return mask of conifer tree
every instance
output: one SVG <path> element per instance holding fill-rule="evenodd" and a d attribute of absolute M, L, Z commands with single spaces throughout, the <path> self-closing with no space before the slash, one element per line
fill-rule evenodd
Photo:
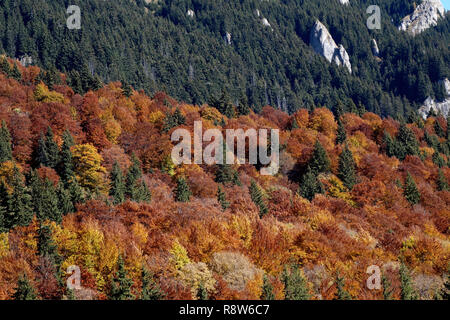
<path fill-rule="evenodd" d="M 319 193 L 323 193 L 324 192 L 322 183 L 318 180 L 316 176 L 310 168 L 308 167 L 307 171 L 302 177 L 300 184 L 299 192 L 298 192 L 302 197 L 311 201 L 314 199 L 314 196 Z"/>
<path fill-rule="evenodd" d="M 297 266 L 290 266 L 289 268 L 285 267 L 282 274 L 281 279 L 284 285 L 285 300 L 309 300 L 310 296 L 307 283 L 301 272 L 300 268 Z"/>
<path fill-rule="evenodd" d="M 61 178 L 64 182 L 66 186 L 74 179 L 74 171 L 73 158 L 71 148 L 74 144 L 73 138 L 67 129 L 63 134 L 63 143 L 61 147 L 60 157 L 59 170 L 58 170 Z"/>
<path fill-rule="evenodd" d="M 23 275 L 19 277 L 15 291 L 12 297 L 15 300 L 36 300 L 37 296 L 35 291 L 31 284 L 30 283 L 26 274 L 23 274 Z"/>
<path fill-rule="evenodd" d="M 404 186 L 404 195 L 407 200 L 410 204 L 414 205 L 420 202 L 421 196 L 421 195 L 412 176 L 408 173 Z"/>
<path fill-rule="evenodd" d="M 294 130 L 299 128 L 299 126 L 295 117 L 294 117 L 291 124 L 291 130 Z"/>
<path fill-rule="evenodd" d="M 85 192 L 78 182 L 75 178 L 73 180 L 69 182 L 68 191 L 70 194 L 73 206 L 75 207 L 76 205 L 77 204 L 85 202 L 86 196 Z"/>
<path fill-rule="evenodd" d="M 415 291 L 412 286 L 411 275 L 410 277 L 410 272 L 405 264 L 402 262 L 400 266 L 399 273 L 400 281 L 401 295 L 401 299 L 404 300 L 415 300 L 417 299 L 417 295 Z"/>
<path fill-rule="evenodd" d="M 39 256 L 48 258 L 52 262 L 55 267 L 57 271 L 57 277 L 59 273 L 59 267 L 62 261 L 62 257 L 61 257 L 58 252 L 57 246 L 52 238 L 52 232 L 49 226 L 41 224 L 39 229 L 38 229 L 36 238 L 37 240 L 37 253 Z"/>
<path fill-rule="evenodd" d="M 57 193 L 59 204 L 59 208 L 62 215 L 66 215 L 69 213 L 74 212 L 74 207 L 69 190 L 67 190 L 62 182 L 59 182 L 57 189 Z"/>
<path fill-rule="evenodd" d="M 45 136 L 41 136 L 38 147 L 38 152 L 39 162 L 44 166 L 56 169 L 59 162 L 59 149 L 57 144 L 54 139 L 54 135 L 51 127 L 49 127 Z"/>
<path fill-rule="evenodd" d="M 386 156 L 391 157 L 397 156 L 396 148 L 396 144 L 394 140 L 388 132 L 385 132 L 384 135 L 383 139 L 383 143 L 385 147 Z"/>
<path fill-rule="evenodd" d="M 133 284 L 133 280 L 129 278 L 126 269 L 125 271 L 124 261 L 122 255 L 119 255 L 117 263 L 117 272 L 115 276 L 111 281 L 111 286 L 109 294 L 109 300 L 132 300 L 135 298 L 131 291 L 131 288 Z"/>
<path fill-rule="evenodd" d="M 400 127 L 399 132 L 397 139 L 400 145 L 404 148 L 405 154 L 398 154 L 397 158 L 398 157 L 402 161 L 406 155 L 418 155 L 419 153 L 419 144 L 413 131 L 406 126 L 406 124 L 402 123 Z"/>
<path fill-rule="evenodd" d="M 341 144 L 346 141 L 347 137 L 345 126 L 343 124 L 340 118 L 338 118 L 338 122 L 337 120 L 338 126 L 336 140 L 336 144 Z"/>
<path fill-rule="evenodd" d="M 347 145 L 340 155 L 339 160 L 338 176 L 346 187 L 351 190 L 357 181 L 356 165 L 354 160 L 353 155 Z"/>
<path fill-rule="evenodd" d="M 317 175 L 321 173 L 326 173 L 330 171 L 330 160 L 325 150 L 321 144 L 317 139 L 316 141 L 313 154 L 313 155 L 309 163 L 309 167 L 315 175 Z"/>
<path fill-rule="evenodd" d="M 225 211 L 230 205 L 230 204 L 226 199 L 226 195 L 221 186 L 219 184 L 218 188 L 217 197 L 218 201 L 221 206 L 223 211 Z"/>
<path fill-rule="evenodd" d="M 229 184 L 240 185 L 241 183 L 239 179 L 239 173 L 235 170 L 233 169 L 232 165 L 226 163 L 226 150 L 227 146 L 226 142 L 224 142 L 223 147 L 223 163 L 221 164 L 217 164 L 216 167 L 215 178 L 215 182 L 225 184 Z"/>
<path fill-rule="evenodd" d="M 392 300 L 392 295 L 393 291 L 391 288 L 391 283 L 389 279 L 384 275 L 383 275 L 381 280 L 382 282 L 383 292 L 383 296 L 384 300 Z"/>
<path fill-rule="evenodd" d="M 446 178 L 441 169 L 439 169 L 439 171 L 437 183 L 438 191 L 447 191 L 449 190 L 449 186 Z"/>
<path fill-rule="evenodd" d="M 142 271 L 141 275 L 142 277 L 142 281 L 141 300 L 161 300 L 164 296 L 161 289 L 158 284 L 154 281 L 152 274 L 144 267 L 142 267 Z"/>
<path fill-rule="evenodd" d="M 131 86 L 126 82 L 123 82 L 123 86 L 122 90 L 124 95 L 128 98 L 132 95 L 133 90 Z"/>
<path fill-rule="evenodd" d="M 268 211 L 268 209 L 264 201 L 263 194 L 263 192 L 260 186 L 253 180 L 252 179 L 249 189 L 250 195 L 252 200 L 257 207 L 258 207 L 259 211 L 260 218 L 262 218 Z"/>
<path fill-rule="evenodd" d="M 345 281 L 344 277 L 340 277 L 338 273 L 336 280 L 337 291 L 335 294 L 335 300 L 352 300 L 352 298 L 350 294 L 346 291 L 344 287 L 345 285 Z"/>
<path fill-rule="evenodd" d="M 15 62 L 12 71 L 11 69 L 10 77 L 18 81 L 20 81 L 22 79 L 22 75 L 16 63 Z"/>
<path fill-rule="evenodd" d="M 147 185 L 144 181 L 141 181 L 136 189 L 136 191 L 133 198 L 131 200 L 138 202 L 144 202 L 149 203 L 151 200 L 151 193 Z"/>
<path fill-rule="evenodd" d="M 138 182 L 139 180 L 142 176 L 141 164 L 138 158 L 133 153 L 132 158 L 132 164 L 129 169 L 128 172 L 126 182 L 126 196 L 127 196 L 131 199 L 136 199 L 137 197 L 138 189 L 139 187 Z"/>
<path fill-rule="evenodd" d="M 9 63 L 5 57 L 2 57 L 0 61 L 0 71 L 4 72 L 8 78 L 10 76 L 12 71 L 10 66 Z"/>
<path fill-rule="evenodd" d="M 440 123 L 437 118 L 436 120 L 435 118 L 434 124 L 434 128 L 436 135 L 438 135 L 440 137 L 444 138 L 445 136 L 445 132 Z"/>
<path fill-rule="evenodd" d="M 8 228 L 9 229 L 16 226 L 27 226 L 31 221 L 33 217 L 33 214 L 31 201 L 31 197 L 26 187 L 24 182 L 24 178 L 17 167 L 15 166 L 13 170 L 13 176 L 11 186 L 13 191 L 9 196 L 7 201 L 8 201 L 6 217 L 5 221 Z"/>
<path fill-rule="evenodd" d="M 10 133 L 4 120 L 2 120 L 0 131 L 0 163 L 8 161 L 10 161 L 13 159 L 12 155 L 11 138 Z"/>
<path fill-rule="evenodd" d="M 250 112 L 250 108 L 248 102 L 247 96 L 244 94 L 243 94 L 239 102 L 239 105 L 237 106 L 237 110 L 240 116 L 241 115 L 248 115 Z"/>
<path fill-rule="evenodd" d="M 110 175 L 110 186 L 109 195 L 113 198 L 113 202 L 115 205 L 123 203 L 125 200 L 125 185 L 121 169 L 117 162 L 118 161 L 115 161 Z"/>
<path fill-rule="evenodd" d="M 177 181 L 177 186 L 175 190 L 175 200 L 178 202 L 189 202 L 192 194 L 190 190 L 189 186 L 184 178 L 185 177 L 179 177 Z"/>
<path fill-rule="evenodd" d="M 208 292 L 203 283 L 200 283 L 198 288 L 197 291 L 197 300 L 208 300 Z"/>
<path fill-rule="evenodd" d="M 440 168 L 443 168 L 446 164 L 445 160 L 443 158 L 438 151 L 435 151 L 432 156 L 432 160 L 434 164 Z"/>
<path fill-rule="evenodd" d="M 222 93 L 219 99 L 214 98 L 210 99 L 209 103 L 208 104 L 213 107 L 215 108 L 222 114 L 229 118 L 234 118 L 235 116 L 235 112 L 231 102 L 231 100 L 228 94 L 225 90 L 222 90 Z"/>
<path fill-rule="evenodd" d="M 267 300 L 272 301 L 270 300 L 275 300 L 275 295 L 273 291 L 273 286 L 271 282 L 269 280 L 268 276 L 265 274 L 263 278 L 263 283 L 261 295 L 260 299 L 263 300 Z"/>

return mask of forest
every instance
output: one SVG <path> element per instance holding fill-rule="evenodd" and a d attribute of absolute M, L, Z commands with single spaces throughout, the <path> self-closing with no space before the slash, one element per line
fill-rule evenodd
<path fill-rule="evenodd" d="M 0 52 L 12 57 L 31 56 L 35 65 L 50 70 L 58 70 L 67 74 L 67 83 L 79 94 L 86 93 L 89 88 L 83 80 L 87 76 L 95 76 L 105 83 L 119 81 L 145 91 L 150 97 L 160 90 L 183 102 L 202 105 L 226 89 L 235 105 L 245 98 L 257 113 L 268 104 L 291 114 L 303 108 L 311 109 L 341 104 L 345 111 L 352 112 L 361 109 L 401 121 L 405 119 L 430 96 L 438 100 L 443 100 L 443 89 L 439 81 L 449 76 L 450 54 L 448 45 L 450 41 L 449 18 L 441 19 L 438 25 L 415 37 L 410 36 L 397 28 L 401 19 L 412 12 L 420 0 L 372 0 L 350 1 L 350 5 L 343 5 L 337 0 L 290 0 L 282 1 L 238 0 L 226 1 L 192 0 L 128 1 L 75 0 L 71 1 L 47 0 L 0 0 Z M 314 53 L 309 42 L 309 34 L 317 18 L 326 26 L 337 43 L 343 44 L 349 55 L 353 70 L 352 75 Z M 381 10 L 381 30 L 368 30 L 366 26 L 367 15 L 366 10 L 370 5 L 379 5 Z M 81 30 L 71 30 L 66 27 L 68 5 L 78 5 L 81 11 Z M 373 55 L 371 48 L 372 39 L 376 40 L 380 49 L 379 57 Z M 264 18 L 270 26 L 262 24 Z M 187 15 L 190 9 L 193 16 Z"/>
<path fill-rule="evenodd" d="M 66 74 L 33 66 L 23 67 L 14 59 L 2 55 L 0 65 L 0 299 L 33 300 L 88 299 L 112 300 L 207 299 L 316 300 L 383 299 L 387 300 L 448 299 L 449 290 L 450 202 L 450 119 L 435 114 L 424 120 L 413 113 L 408 119 L 398 120 L 362 110 L 348 111 L 341 104 L 299 109 L 291 114 L 266 105 L 257 114 L 250 102 L 235 104 L 225 89 L 207 104 L 188 104 L 159 91 L 152 95 L 117 81 L 106 83 L 91 74 L 85 79 L 89 89 L 84 93 L 75 93 Z M 179 127 L 192 131 L 194 121 L 201 121 L 203 129 L 262 128 L 280 130 L 280 172 L 274 176 L 261 176 L 258 165 L 174 165 L 170 156 L 172 148 L 171 133 Z M 369 266 L 378 266 L 382 273 L 381 289 L 373 290 L 366 285 Z M 66 284 L 77 267 L 81 274 L 81 287 L 71 288 Z"/>

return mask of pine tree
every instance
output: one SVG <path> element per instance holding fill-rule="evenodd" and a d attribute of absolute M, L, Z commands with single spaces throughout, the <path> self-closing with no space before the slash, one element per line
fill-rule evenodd
<path fill-rule="evenodd" d="M 24 183 L 24 179 L 18 168 L 15 166 L 13 170 L 13 176 L 11 186 L 13 190 L 9 196 L 7 201 L 8 201 L 6 217 L 5 221 L 8 229 L 10 229 L 16 226 L 27 226 L 31 222 L 33 217 L 33 213 L 31 205 L 31 197 Z"/>
<path fill-rule="evenodd" d="M 144 181 L 141 181 L 136 189 L 136 191 L 134 196 L 135 197 L 131 199 L 139 203 L 146 202 L 144 203 L 149 203 L 151 200 L 152 195 L 147 185 Z"/>
<path fill-rule="evenodd" d="M 225 184 L 229 184 L 240 185 L 239 174 L 237 171 L 233 169 L 232 165 L 226 163 L 227 146 L 226 142 L 224 142 L 223 147 L 223 163 L 220 164 L 220 163 L 216 165 L 215 180 L 215 182 Z"/>
<path fill-rule="evenodd" d="M 217 197 L 218 201 L 221 206 L 223 211 L 225 211 L 230 205 L 230 204 L 226 199 L 226 195 L 221 186 L 219 184 L 218 188 Z"/>
<path fill-rule="evenodd" d="M 74 171 L 73 158 L 71 150 L 71 147 L 74 146 L 74 142 L 73 138 L 67 129 L 63 134 L 63 143 L 61 147 L 60 157 L 59 170 L 58 170 L 61 178 L 64 182 L 66 186 L 74 179 Z"/>
<path fill-rule="evenodd" d="M 260 218 L 267 214 L 268 210 L 268 209 L 264 201 L 263 194 L 263 192 L 260 186 L 253 180 L 252 179 L 249 189 L 250 195 L 252 200 L 257 207 L 258 207 L 259 211 Z"/>
<path fill-rule="evenodd" d="M 407 155 L 418 155 L 419 153 L 419 144 L 413 131 L 406 126 L 407 125 L 403 123 L 400 127 L 399 132 L 397 139 L 400 145 L 404 148 L 405 153 L 405 157 Z M 398 156 L 397 156 L 400 160 L 404 160 L 404 156 L 402 154 L 398 154 Z"/>
<path fill-rule="evenodd" d="M 446 164 L 445 160 L 443 158 L 438 151 L 435 151 L 432 156 L 432 160 L 434 164 L 440 168 L 443 168 Z"/>
<path fill-rule="evenodd" d="M 15 291 L 12 297 L 15 300 L 36 300 L 37 296 L 35 291 L 31 284 L 30 283 L 27 276 L 24 273 L 23 275 L 19 277 Z"/>
<path fill-rule="evenodd" d="M 109 195 L 113 198 L 113 202 L 115 205 L 123 203 L 125 200 L 125 185 L 121 169 L 116 160 L 113 166 L 110 176 L 110 186 Z"/>
<path fill-rule="evenodd" d="M 74 212 L 74 206 L 72 201 L 70 191 L 65 188 L 63 183 L 59 182 L 57 189 L 57 193 L 59 204 L 59 208 L 62 215 L 66 215 L 69 213 Z"/>
<path fill-rule="evenodd" d="M 393 291 L 391 288 L 391 283 L 389 279 L 384 275 L 383 275 L 381 280 L 382 282 L 383 292 L 383 296 L 384 300 L 392 300 L 392 295 Z"/>
<path fill-rule="evenodd" d="M 265 274 L 263 278 L 263 283 L 261 295 L 260 299 L 263 300 L 268 300 L 270 301 L 275 300 L 275 295 L 273 291 L 273 286 L 271 282 L 269 280 L 267 275 Z"/>
<path fill-rule="evenodd" d="M 346 131 L 345 127 L 340 118 L 338 118 L 338 122 L 337 120 L 338 126 L 336 140 L 336 144 L 341 144 L 346 141 L 347 137 Z"/>
<path fill-rule="evenodd" d="M 42 187 L 41 190 L 41 204 L 40 211 L 36 212 L 38 219 L 42 221 L 49 220 L 59 223 L 61 223 L 62 219 L 62 214 L 59 205 L 59 200 L 58 195 L 54 186 L 52 182 L 47 179 L 41 182 Z"/>
<path fill-rule="evenodd" d="M 340 277 L 338 273 L 336 280 L 337 291 L 335 295 L 335 300 L 352 300 L 352 298 L 350 294 L 346 291 L 344 287 L 345 285 L 345 281 L 344 277 Z"/>
<path fill-rule="evenodd" d="M 420 202 L 421 196 L 421 195 L 412 176 L 408 173 L 404 186 L 404 195 L 408 202 L 412 205 L 418 204 Z"/>
<path fill-rule="evenodd" d="M 175 190 L 175 200 L 178 202 L 189 202 L 192 194 L 190 190 L 189 186 L 186 181 L 183 177 L 179 177 L 177 181 L 177 186 Z"/>
<path fill-rule="evenodd" d="M 141 275 L 142 277 L 142 281 L 141 300 L 159 300 L 163 299 L 164 295 L 161 289 L 158 284 L 154 281 L 153 277 L 145 267 L 142 267 L 142 271 Z"/>
<path fill-rule="evenodd" d="M 11 138 L 10 133 L 4 120 L 2 120 L 0 131 L 0 163 L 8 161 L 10 161 L 13 159 L 12 155 Z"/>
<path fill-rule="evenodd" d="M 437 118 L 436 120 L 435 118 L 434 124 L 434 128 L 436 135 L 438 135 L 440 137 L 444 138 L 445 136 L 445 132 L 440 123 Z"/>
<path fill-rule="evenodd" d="M 394 140 L 388 132 L 386 132 L 384 133 L 383 142 L 386 154 L 388 157 L 392 157 L 397 156 L 396 148 L 396 144 Z"/>
<path fill-rule="evenodd" d="M 417 295 L 412 286 L 411 278 L 410 273 L 406 265 L 402 262 L 400 266 L 399 273 L 400 278 L 401 294 L 401 299 L 404 300 L 415 300 L 417 299 Z"/>
<path fill-rule="evenodd" d="M 22 79 L 22 75 L 16 63 L 14 63 L 14 66 L 10 74 L 10 77 L 18 81 L 21 81 Z"/>
<path fill-rule="evenodd" d="M 449 186 L 446 178 L 441 169 L 439 169 L 438 179 L 436 183 L 437 183 L 438 191 L 447 191 L 449 190 Z"/>
<path fill-rule="evenodd" d="M 228 94 L 225 90 L 222 90 L 222 93 L 219 99 L 213 98 L 211 98 L 208 104 L 213 107 L 215 108 L 222 114 L 229 118 L 234 118 L 235 116 L 235 112 L 231 102 L 231 100 Z"/>
<path fill-rule="evenodd" d="M 303 175 L 301 180 L 300 183 L 299 193 L 302 197 L 311 201 L 313 200 L 316 194 L 324 192 L 322 183 L 318 180 L 316 176 L 310 168 L 308 166 L 307 172 Z"/>
<path fill-rule="evenodd" d="M 351 190 L 357 181 L 356 165 L 354 160 L 353 155 L 347 145 L 340 155 L 339 160 L 338 176 L 346 187 Z"/>
<path fill-rule="evenodd" d="M 54 135 L 51 127 L 49 127 L 45 136 L 41 136 L 38 147 L 38 152 L 39 162 L 44 166 L 56 169 L 59 162 L 59 149 L 57 144 L 54 139 Z"/>
<path fill-rule="evenodd" d="M 62 257 L 58 254 L 57 246 L 52 238 L 52 232 L 49 226 L 41 224 L 36 236 L 37 242 L 37 253 L 39 256 L 48 258 L 53 264 L 56 268 L 56 270 L 59 270 L 59 267 L 62 261 Z"/>
<path fill-rule="evenodd" d="M 138 158 L 133 153 L 132 158 L 132 164 L 129 169 L 128 172 L 126 180 L 126 196 L 133 200 L 137 198 L 138 189 L 139 187 L 138 182 L 139 180 L 142 176 L 141 164 Z"/>
<path fill-rule="evenodd" d="M 330 171 L 330 160 L 325 150 L 321 144 L 317 139 L 316 141 L 314 150 L 313 155 L 309 163 L 309 167 L 315 175 L 317 175 L 321 173 L 326 173 Z"/>
<path fill-rule="evenodd" d="M 197 300 L 208 300 L 208 292 L 203 283 L 200 283 L 198 288 L 197 291 Z"/>
<path fill-rule="evenodd" d="M 284 286 L 285 300 L 309 300 L 310 296 L 307 283 L 303 276 L 299 267 L 297 266 L 290 266 L 289 268 L 285 267 L 281 276 L 281 281 L 283 282 Z"/>
<path fill-rule="evenodd" d="M 237 106 L 237 110 L 240 116 L 241 115 L 248 115 L 250 112 L 250 108 L 248 102 L 247 96 L 244 94 L 243 94 L 239 102 L 239 105 Z"/>
<path fill-rule="evenodd" d="M 10 76 L 12 71 L 9 63 L 5 57 L 2 57 L 0 61 L 0 71 L 4 72 L 8 78 Z"/>
<path fill-rule="evenodd" d="M 133 91 L 132 87 L 126 82 L 123 82 L 123 88 L 122 90 L 124 95 L 128 98 L 132 95 Z"/>
<path fill-rule="evenodd" d="M 117 272 L 115 276 L 111 281 L 111 286 L 109 294 L 109 300 L 132 300 L 135 298 L 131 291 L 131 288 L 133 284 L 133 280 L 129 278 L 127 273 L 125 269 L 124 262 L 122 255 L 119 255 L 117 263 L 117 268 L 118 268 Z"/>
<path fill-rule="evenodd" d="M 69 182 L 68 189 L 67 189 L 70 194 L 72 203 L 75 208 L 77 204 L 82 203 L 85 201 L 86 197 L 85 192 L 78 182 L 77 179 L 73 179 L 73 180 Z"/>

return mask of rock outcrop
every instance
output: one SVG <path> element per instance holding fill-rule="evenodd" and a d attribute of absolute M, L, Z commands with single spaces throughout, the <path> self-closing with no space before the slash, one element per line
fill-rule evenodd
<path fill-rule="evenodd" d="M 345 48 L 341 45 L 337 46 L 334 40 L 331 35 L 327 29 L 320 21 L 316 21 L 316 23 L 311 31 L 310 36 L 310 44 L 316 53 L 320 54 L 326 58 L 330 63 L 333 62 L 340 66 L 342 65 L 346 67 L 351 74 L 352 69 L 349 56 Z"/>
<path fill-rule="evenodd" d="M 421 116 L 425 119 L 426 119 L 432 110 L 437 114 L 441 113 L 444 117 L 448 117 L 450 114 L 450 81 L 447 79 L 443 79 L 445 80 L 442 80 L 446 93 L 446 98 L 443 102 L 439 102 L 433 101 L 435 100 L 430 97 L 429 97 L 425 100 L 424 104 L 418 111 Z"/>
<path fill-rule="evenodd" d="M 436 26 L 439 19 L 443 18 L 445 14 L 445 9 L 443 5 L 440 0 L 424 0 L 415 10 L 412 14 L 403 18 L 401 25 L 399 26 L 399 30 L 405 31 L 409 33 L 414 36 L 433 26 Z"/>
<path fill-rule="evenodd" d="M 349 0 L 339 0 L 341 4 L 346 5 L 350 4 L 349 3 Z"/>

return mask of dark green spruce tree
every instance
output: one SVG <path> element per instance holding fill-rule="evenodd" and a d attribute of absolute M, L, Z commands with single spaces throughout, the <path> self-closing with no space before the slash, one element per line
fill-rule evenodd
<path fill-rule="evenodd" d="M 309 162 L 309 167 L 315 175 L 317 175 L 321 173 L 328 173 L 330 170 L 330 160 L 326 152 L 321 143 L 317 140 L 316 141 L 313 154 L 311 159 Z"/>
<path fill-rule="evenodd" d="M 349 190 L 352 190 L 354 186 L 357 182 L 357 177 L 356 166 L 353 155 L 347 145 L 346 145 L 339 157 L 338 177 Z"/>
<path fill-rule="evenodd" d="M 109 300 L 132 300 L 136 297 L 132 294 L 131 289 L 133 283 L 132 279 L 129 278 L 126 269 L 125 271 L 124 261 L 122 255 L 119 255 L 117 263 L 117 272 L 115 276 L 111 281 L 111 285 L 109 295 Z"/>
<path fill-rule="evenodd" d="M 110 187 L 109 194 L 113 199 L 113 203 L 116 205 L 123 203 L 125 200 L 125 185 L 123 176 L 122 171 L 117 161 L 115 161 L 112 170 L 110 174 Z"/>
<path fill-rule="evenodd" d="M 192 194 L 190 190 L 190 188 L 186 181 L 184 177 L 179 177 L 177 181 L 177 185 L 175 191 L 175 200 L 178 202 L 189 202 Z"/>
<path fill-rule="evenodd" d="M 35 290 L 29 281 L 27 276 L 24 273 L 23 275 L 19 277 L 15 291 L 12 297 L 15 300 L 36 300 L 37 296 Z"/>
<path fill-rule="evenodd" d="M 383 289 L 383 296 L 384 300 L 392 300 L 393 290 L 391 287 L 391 283 L 389 279 L 384 275 L 383 275 L 381 280 Z"/>
<path fill-rule="evenodd" d="M 302 177 L 300 183 L 299 191 L 298 192 L 300 196 L 311 201 L 313 200 L 316 194 L 324 193 L 324 188 L 322 184 L 312 170 L 308 167 L 306 172 Z"/>
<path fill-rule="evenodd" d="M 6 123 L 3 119 L 2 121 L 0 131 L 0 163 L 8 161 L 10 161 L 13 159 L 12 154 L 11 140 L 11 136 L 6 124 Z"/>
<path fill-rule="evenodd" d="M 70 191 L 64 187 L 64 184 L 60 181 L 58 184 L 57 189 L 57 193 L 59 204 L 59 208 L 62 215 L 66 215 L 69 213 L 74 212 L 74 206 L 71 197 Z"/>
<path fill-rule="evenodd" d="M 442 170 L 440 169 L 439 168 L 438 178 L 436 184 L 437 182 L 437 187 L 438 191 L 448 191 L 449 189 L 449 187 L 448 182 Z"/>
<path fill-rule="evenodd" d="M 252 180 L 249 188 L 249 192 L 252 200 L 257 207 L 258 207 L 259 211 L 260 218 L 267 214 L 268 210 L 268 209 L 264 200 L 263 191 L 260 186 L 255 182 L 257 181 Z"/>
<path fill-rule="evenodd" d="M 160 287 L 155 281 L 152 274 L 144 267 L 142 267 L 142 271 L 141 275 L 142 277 L 142 281 L 141 300 L 160 300 L 164 298 L 164 295 Z"/>
<path fill-rule="evenodd" d="M 25 226 L 29 225 L 33 217 L 33 213 L 31 199 L 28 189 L 25 185 L 24 178 L 19 169 L 15 166 L 13 170 L 13 176 L 11 186 L 13 191 L 9 196 L 7 202 L 8 202 L 5 222 L 8 229 L 10 229 L 16 226 Z"/>
<path fill-rule="evenodd" d="M 66 188 L 74 178 L 74 171 L 73 158 L 71 148 L 75 144 L 72 136 L 67 129 L 63 134 L 63 143 L 61 147 L 60 158 L 60 162 L 58 167 L 58 171 L 61 178 L 66 186 Z"/>
<path fill-rule="evenodd" d="M 59 162 L 59 149 L 57 144 L 54 139 L 54 135 L 51 127 L 48 127 L 47 132 L 45 136 L 41 136 L 38 146 L 38 157 L 39 163 L 43 166 L 52 168 L 57 169 Z"/>
<path fill-rule="evenodd" d="M 338 126 L 336 138 L 336 144 L 341 144 L 345 142 L 347 138 L 346 130 L 345 127 L 340 118 L 338 118 L 338 122 L 337 120 Z"/>
<path fill-rule="evenodd" d="M 400 266 L 399 273 L 400 280 L 401 298 L 403 300 L 415 300 L 418 298 L 416 293 L 412 285 L 412 282 L 410 272 L 406 265 L 402 262 Z"/>
<path fill-rule="evenodd" d="M 337 290 L 335 294 L 335 300 L 352 300 L 352 298 L 350 294 L 345 290 L 345 279 L 344 277 L 340 277 L 339 274 L 336 277 L 336 284 Z"/>
<path fill-rule="evenodd" d="M 288 267 L 286 265 L 281 276 L 281 281 L 283 282 L 284 286 L 285 300 L 309 300 L 311 296 L 310 296 L 308 287 L 307 282 L 303 276 L 301 271 L 298 266 L 293 265 Z"/>
<path fill-rule="evenodd" d="M 217 196 L 218 201 L 221 206 L 222 210 L 225 211 L 230 205 L 231 204 L 227 201 L 225 192 L 224 192 L 223 188 L 219 185 L 218 187 Z"/>
<path fill-rule="evenodd" d="M 420 202 L 421 196 L 421 195 L 412 176 L 408 173 L 407 176 L 403 189 L 405 189 L 403 193 L 407 201 L 412 205 L 418 204 Z"/>
<path fill-rule="evenodd" d="M 262 292 L 261 293 L 260 299 L 263 300 L 267 300 L 272 301 L 270 300 L 275 300 L 275 295 L 273 291 L 273 286 L 269 279 L 267 275 L 265 274 L 263 278 Z"/>

